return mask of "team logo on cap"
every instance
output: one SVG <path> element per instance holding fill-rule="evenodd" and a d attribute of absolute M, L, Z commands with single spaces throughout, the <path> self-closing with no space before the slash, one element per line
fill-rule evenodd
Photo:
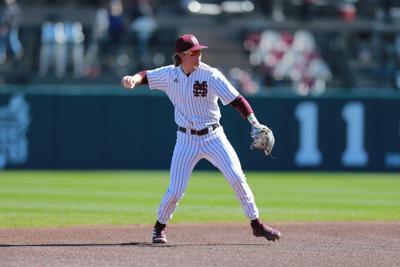
<path fill-rule="evenodd" d="M 198 45 L 199 43 L 197 39 L 195 38 L 197 37 L 192 36 L 191 39 L 193 43 L 193 44 Z"/>

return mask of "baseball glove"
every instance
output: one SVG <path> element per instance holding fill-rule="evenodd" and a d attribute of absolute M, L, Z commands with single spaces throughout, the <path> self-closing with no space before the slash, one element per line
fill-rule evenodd
<path fill-rule="evenodd" d="M 261 150 L 265 150 L 264 151 L 267 156 L 272 156 L 271 154 L 275 141 L 275 139 L 272 131 L 267 126 L 263 125 L 259 124 L 261 125 L 254 126 L 252 127 L 251 134 L 252 142 L 250 146 L 251 149 Z"/>

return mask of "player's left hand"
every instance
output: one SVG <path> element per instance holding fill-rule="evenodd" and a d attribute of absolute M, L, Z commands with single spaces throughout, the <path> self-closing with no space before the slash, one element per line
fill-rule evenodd
<path fill-rule="evenodd" d="M 251 138 L 253 139 L 250 147 L 251 149 L 255 149 L 264 150 L 264 151 L 267 156 L 271 155 L 272 150 L 275 142 L 275 139 L 272 130 L 266 126 L 261 124 L 257 124 L 252 126 L 251 134 Z"/>

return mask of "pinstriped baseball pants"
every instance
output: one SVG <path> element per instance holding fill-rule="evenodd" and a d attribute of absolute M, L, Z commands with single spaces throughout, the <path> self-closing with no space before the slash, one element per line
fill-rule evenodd
<path fill-rule="evenodd" d="M 172 158 L 170 173 L 170 184 L 162 200 L 158 210 L 158 221 L 166 225 L 172 217 L 174 212 L 177 207 L 179 202 L 183 197 L 187 187 L 190 176 L 195 166 L 201 158 L 205 158 L 220 170 L 227 180 L 234 191 L 236 196 L 240 203 L 246 216 L 251 220 L 258 218 L 259 213 L 257 209 L 252 191 L 248 185 L 239 160 L 237 155 L 227 138 L 221 126 L 209 134 L 202 136 L 191 135 L 190 133 L 177 132 L 177 139 Z"/>

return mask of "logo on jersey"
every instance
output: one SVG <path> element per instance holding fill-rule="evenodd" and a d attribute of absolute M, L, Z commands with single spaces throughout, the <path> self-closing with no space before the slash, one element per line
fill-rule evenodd
<path fill-rule="evenodd" d="M 207 81 L 203 81 L 201 84 L 199 81 L 195 81 L 194 85 L 193 86 L 193 92 L 195 97 L 200 97 L 198 96 L 206 97 L 208 92 L 208 88 Z"/>
<path fill-rule="evenodd" d="M 174 80 L 174 83 L 178 83 L 178 79 L 176 77 Z"/>

